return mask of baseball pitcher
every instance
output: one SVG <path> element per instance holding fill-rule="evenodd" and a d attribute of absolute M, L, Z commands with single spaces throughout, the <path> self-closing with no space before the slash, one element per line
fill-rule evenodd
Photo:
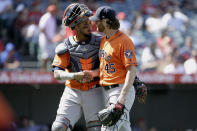
<path fill-rule="evenodd" d="M 133 104 L 135 97 L 135 90 L 133 86 L 134 81 L 136 74 L 136 69 L 137 63 L 135 55 L 134 45 L 130 38 L 119 30 L 120 25 L 118 20 L 117 20 L 115 11 L 111 7 L 105 6 L 101 6 L 103 7 L 98 8 L 95 15 L 89 18 L 91 21 L 95 21 L 95 23 L 99 32 L 104 32 L 105 36 L 101 40 L 99 52 L 100 66 L 100 85 L 104 87 L 105 91 L 104 92 L 105 104 L 106 108 L 98 113 L 98 116 L 103 125 L 101 131 L 131 131 L 130 123 L 129 112 Z"/>

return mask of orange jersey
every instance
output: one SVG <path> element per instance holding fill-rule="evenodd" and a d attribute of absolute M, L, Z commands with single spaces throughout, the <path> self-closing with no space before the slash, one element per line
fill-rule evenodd
<path fill-rule="evenodd" d="M 52 64 L 53 67 L 58 67 L 69 72 L 79 72 L 85 70 L 94 70 L 98 68 L 99 68 L 99 57 L 98 55 L 100 43 L 100 36 L 99 36 L 92 34 L 91 39 L 90 41 L 84 44 L 82 44 L 74 42 L 74 40 L 72 36 L 67 39 L 66 42 L 56 47 L 57 48 L 61 49 L 65 47 L 65 48 L 63 51 L 63 53 L 57 54 L 55 55 L 54 60 Z M 73 88 L 81 90 L 86 91 L 92 88 L 94 85 L 99 84 L 99 78 L 97 77 L 96 79 L 96 77 L 89 83 L 82 83 L 78 82 L 75 80 L 67 80 L 66 82 L 66 86 L 68 86 L 71 88 Z"/>
<path fill-rule="evenodd" d="M 68 70 L 70 62 L 69 61 L 69 54 L 67 51 L 67 53 L 59 55 L 56 54 L 54 58 L 53 64 L 51 65 L 59 67 L 63 69 L 67 68 L 65 69 L 67 70 L 65 71 L 70 72 L 69 68 Z M 67 80 L 65 84 L 67 86 L 71 88 L 73 88 L 86 91 L 92 88 L 92 86 L 97 84 L 100 82 L 96 81 L 89 83 L 85 83 L 83 84 L 78 82 L 74 80 Z M 91 65 L 92 63 L 87 61 L 90 61 L 88 60 L 84 60 L 82 59 L 83 62 L 88 64 L 83 64 L 84 71 L 85 70 L 91 70 Z"/>
<path fill-rule="evenodd" d="M 137 63 L 135 53 L 134 45 L 130 38 L 122 32 L 118 31 L 117 33 L 107 40 L 106 37 L 103 37 L 100 44 L 99 54 L 100 64 L 100 85 L 102 86 L 106 86 L 111 85 L 124 83 L 125 82 L 126 72 L 127 74 L 126 67 L 129 66 L 137 66 Z"/>

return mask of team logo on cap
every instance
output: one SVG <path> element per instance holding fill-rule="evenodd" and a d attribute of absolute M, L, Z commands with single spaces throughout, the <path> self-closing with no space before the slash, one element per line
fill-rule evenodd
<path fill-rule="evenodd" d="M 131 57 L 132 59 L 132 54 L 131 50 L 127 49 L 124 53 L 125 57 L 130 59 Z"/>

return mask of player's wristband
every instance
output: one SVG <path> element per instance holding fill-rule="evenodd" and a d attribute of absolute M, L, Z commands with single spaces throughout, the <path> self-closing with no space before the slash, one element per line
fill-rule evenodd
<path fill-rule="evenodd" d="M 67 80 L 74 79 L 74 75 L 75 73 L 61 72 L 60 73 L 60 79 L 63 80 Z"/>

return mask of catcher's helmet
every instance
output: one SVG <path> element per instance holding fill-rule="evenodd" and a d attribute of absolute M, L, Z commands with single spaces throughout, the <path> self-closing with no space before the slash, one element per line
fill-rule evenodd
<path fill-rule="evenodd" d="M 70 5 L 65 9 L 64 14 L 62 21 L 65 26 L 69 26 L 72 29 L 74 29 L 76 25 L 83 21 L 85 21 L 88 17 L 92 15 L 92 11 L 90 11 L 90 10 L 86 5 L 77 3 L 74 3 Z"/>

